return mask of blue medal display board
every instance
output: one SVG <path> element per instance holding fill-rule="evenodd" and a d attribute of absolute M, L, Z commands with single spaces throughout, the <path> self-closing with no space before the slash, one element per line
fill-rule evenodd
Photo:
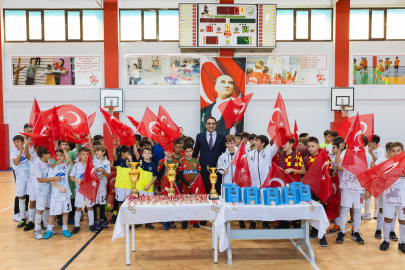
<path fill-rule="evenodd" d="M 285 204 L 298 204 L 299 202 L 299 198 L 298 189 L 292 186 L 288 186 L 290 187 L 284 187 L 282 190 L 282 203 Z"/>
<path fill-rule="evenodd" d="M 279 188 L 264 188 L 262 189 L 261 190 L 261 194 L 262 204 L 266 205 L 270 205 L 274 206 L 277 205 L 281 205 L 281 194 Z"/>
<path fill-rule="evenodd" d="M 260 190 L 256 187 L 244 187 L 246 188 L 242 188 L 243 192 L 243 203 L 246 204 L 260 204 Z"/>
<path fill-rule="evenodd" d="M 226 184 L 222 185 L 222 191 L 224 195 L 225 201 L 225 202 L 234 203 L 239 203 L 242 199 L 241 200 L 242 194 L 241 189 L 238 185 L 234 184 Z"/>

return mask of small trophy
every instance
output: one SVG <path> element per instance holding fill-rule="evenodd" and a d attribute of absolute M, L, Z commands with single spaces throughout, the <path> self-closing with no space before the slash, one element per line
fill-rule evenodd
<path fill-rule="evenodd" d="M 210 170 L 211 170 L 210 179 L 211 185 L 212 185 L 210 193 L 210 200 L 218 200 L 219 198 L 219 197 L 215 188 L 215 184 L 217 180 L 217 174 L 216 174 L 219 169 L 219 165 L 218 167 L 212 167 L 210 168 L 207 164 L 207 169 Z"/>
<path fill-rule="evenodd" d="M 165 166 L 168 170 L 167 174 L 167 178 L 170 183 L 170 187 L 167 194 L 169 197 L 175 195 L 175 191 L 173 186 L 176 178 L 176 173 L 175 169 L 178 167 L 178 163 L 167 163 L 166 161 Z M 162 188 L 164 188 L 163 186 Z"/>
<path fill-rule="evenodd" d="M 136 184 L 139 178 L 139 176 L 138 165 L 142 165 L 142 161 L 138 162 L 129 162 L 128 160 L 126 161 L 127 165 L 131 170 L 129 173 L 130 180 L 132 181 L 133 185 L 133 187 L 130 193 L 136 197 L 139 197 L 139 193 L 136 187 Z"/>

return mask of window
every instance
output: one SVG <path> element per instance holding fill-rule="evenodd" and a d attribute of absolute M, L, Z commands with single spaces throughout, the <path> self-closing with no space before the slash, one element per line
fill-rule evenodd
<path fill-rule="evenodd" d="M 30 11 L 28 12 L 29 16 L 29 40 L 42 40 L 42 12 L 40 11 Z"/>
<path fill-rule="evenodd" d="M 404 27 L 405 23 L 405 9 L 387 9 L 387 39 L 405 39 L 405 29 Z"/>
<path fill-rule="evenodd" d="M 385 24 L 384 19 L 384 10 L 372 10 L 371 13 L 371 38 L 374 39 L 383 39 L 384 37 L 384 32 L 385 28 L 384 25 Z"/>
<path fill-rule="evenodd" d="M 103 40 L 104 38 L 104 29 L 103 14 L 103 10 L 83 10 L 83 40 L 87 40 L 91 41 L 98 40 Z"/>
<path fill-rule="evenodd" d="M 68 40 L 80 40 L 81 38 L 81 20 L 80 11 L 69 11 L 67 12 L 68 26 Z"/>
<path fill-rule="evenodd" d="M 332 41 L 332 9 L 277 9 L 276 20 L 276 41 Z"/>
<path fill-rule="evenodd" d="M 353 40 L 360 40 L 369 39 L 369 10 L 367 9 L 357 9 L 353 10 L 350 10 L 350 23 L 349 34 L 349 38 Z"/>
<path fill-rule="evenodd" d="M 5 10 L 5 37 L 6 41 L 26 41 L 27 39 L 26 15 L 26 10 Z"/>
<path fill-rule="evenodd" d="M 64 41 L 66 40 L 65 31 L 65 12 L 62 10 L 45 10 L 44 13 L 44 37 L 45 41 Z"/>
<path fill-rule="evenodd" d="M 147 9 L 143 10 L 120 10 L 120 41 L 151 41 L 155 42 L 160 41 L 164 42 L 167 41 L 179 41 L 179 13 L 178 9 L 153 10 Z"/>

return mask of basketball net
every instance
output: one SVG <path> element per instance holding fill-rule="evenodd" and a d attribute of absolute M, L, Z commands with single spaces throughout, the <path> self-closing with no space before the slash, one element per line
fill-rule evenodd
<path fill-rule="evenodd" d="M 112 115 L 113 115 L 114 109 L 115 107 L 106 106 L 103 108 L 108 109 L 109 114 Z"/>
<path fill-rule="evenodd" d="M 349 111 L 345 109 L 349 107 L 347 106 L 340 106 L 341 108 L 342 117 L 344 118 L 348 118 L 349 116 Z"/>

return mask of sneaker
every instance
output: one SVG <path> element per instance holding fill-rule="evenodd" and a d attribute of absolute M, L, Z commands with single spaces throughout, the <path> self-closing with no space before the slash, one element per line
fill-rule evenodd
<path fill-rule="evenodd" d="M 44 227 L 43 232 L 45 235 L 48 231 L 47 227 Z M 52 231 L 52 234 L 54 235 L 57 233 L 54 231 Z"/>
<path fill-rule="evenodd" d="M 169 227 L 167 222 L 163 222 L 163 229 L 165 230 L 169 230 Z"/>
<path fill-rule="evenodd" d="M 341 231 L 340 226 L 335 224 L 330 230 L 330 232 L 333 232 L 331 233 L 336 232 L 340 232 Z"/>
<path fill-rule="evenodd" d="M 376 230 L 375 234 L 375 238 L 377 239 L 381 239 L 381 232 L 382 234 L 381 230 Z"/>
<path fill-rule="evenodd" d="M 353 222 L 350 220 L 348 220 L 348 223 L 351 224 Z"/>
<path fill-rule="evenodd" d="M 35 224 L 32 222 L 30 222 L 25 226 L 24 231 L 29 231 L 35 228 Z"/>
<path fill-rule="evenodd" d="M 48 230 L 44 236 L 44 237 L 42 238 L 47 239 L 51 238 L 52 234 L 53 236 L 52 231 L 50 231 Z"/>
<path fill-rule="evenodd" d="M 392 232 L 391 230 L 390 235 L 391 236 L 389 236 L 391 240 L 396 241 L 398 241 L 398 238 L 393 230 Z"/>
<path fill-rule="evenodd" d="M 34 232 L 34 238 L 38 240 L 39 240 L 43 239 L 43 235 L 42 235 L 40 230 L 38 230 Z"/>
<path fill-rule="evenodd" d="M 345 239 L 345 234 L 343 232 L 339 232 L 337 237 L 336 239 L 336 243 L 343 244 Z"/>
<path fill-rule="evenodd" d="M 145 227 L 149 229 L 154 229 L 153 225 L 151 223 L 147 223 L 146 225 L 145 223 Z"/>
<path fill-rule="evenodd" d="M 107 224 L 103 221 L 100 221 L 100 224 L 99 224 L 101 228 L 107 229 L 108 228 Z"/>
<path fill-rule="evenodd" d="M 90 227 L 89 225 L 89 230 L 94 233 L 96 233 L 100 231 L 94 227 L 96 226 L 92 225 Z"/>
<path fill-rule="evenodd" d="M 100 230 L 100 228 L 98 222 L 94 222 L 94 227 L 97 229 L 95 230 Z"/>
<path fill-rule="evenodd" d="M 142 224 L 135 224 L 135 229 L 143 226 L 142 225 Z"/>
<path fill-rule="evenodd" d="M 403 252 L 401 253 L 405 253 L 405 244 L 404 243 L 400 243 L 399 245 L 398 243 L 398 249 L 401 251 Z"/>
<path fill-rule="evenodd" d="M 271 228 L 267 221 L 263 221 L 262 224 L 263 228 L 266 229 L 271 229 Z"/>
<path fill-rule="evenodd" d="M 168 224 L 170 228 L 176 228 L 176 224 L 175 226 L 174 222 L 169 222 Z"/>
<path fill-rule="evenodd" d="M 110 224 L 115 224 L 116 222 L 117 216 L 113 214 L 111 220 L 110 219 Z"/>
<path fill-rule="evenodd" d="M 384 242 L 380 245 L 380 250 L 385 251 L 389 248 L 390 244 L 390 243 L 386 241 L 382 241 Z"/>
<path fill-rule="evenodd" d="M 71 237 L 71 233 L 67 230 L 63 230 L 62 233 L 65 237 Z"/>
<path fill-rule="evenodd" d="M 75 235 L 76 234 L 80 231 L 80 227 L 74 227 L 74 228 L 71 233 L 71 235 Z"/>
<path fill-rule="evenodd" d="M 364 220 L 371 220 L 371 214 L 369 213 L 364 213 L 361 215 L 361 219 Z"/>
<path fill-rule="evenodd" d="M 352 236 L 352 241 L 353 239 L 356 243 L 360 244 L 364 244 L 365 243 L 363 239 L 361 237 L 359 233 L 360 232 L 354 232 Z"/>
<path fill-rule="evenodd" d="M 246 226 L 244 221 L 239 221 L 239 224 L 240 228 L 245 229 L 246 227 Z"/>
<path fill-rule="evenodd" d="M 19 213 L 15 214 L 14 213 L 13 219 L 14 221 L 19 222 L 21 221 L 21 218 Z"/>
<path fill-rule="evenodd" d="M 199 223 L 196 223 L 192 225 L 194 226 L 192 227 L 196 228 L 200 228 L 200 227 Z"/>
<path fill-rule="evenodd" d="M 182 224 L 182 229 L 187 229 L 188 223 L 187 221 L 183 221 Z"/>
<path fill-rule="evenodd" d="M 249 229 L 255 229 L 256 227 L 256 222 L 255 221 L 251 221 L 251 223 L 249 227 Z"/>
<path fill-rule="evenodd" d="M 318 237 L 318 230 L 316 228 L 312 227 L 312 230 L 310 235 L 309 236 L 310 240 L 311 239 Z"/>
<path fill-rule="evenodd" d="M 328 243 L 327 243 L 325 235 L 324 235 L 322 239 L 320 239 L 320 245 L 323 247 L 327 247 L 328 245 Z"/>
<path fill-rule="evenodd" d="M 20 221 L 19 222 L 17 226 L 17 228 L 21 228 L 27 225 L 26 221 L 27 220 L 23 219 Z"/>

